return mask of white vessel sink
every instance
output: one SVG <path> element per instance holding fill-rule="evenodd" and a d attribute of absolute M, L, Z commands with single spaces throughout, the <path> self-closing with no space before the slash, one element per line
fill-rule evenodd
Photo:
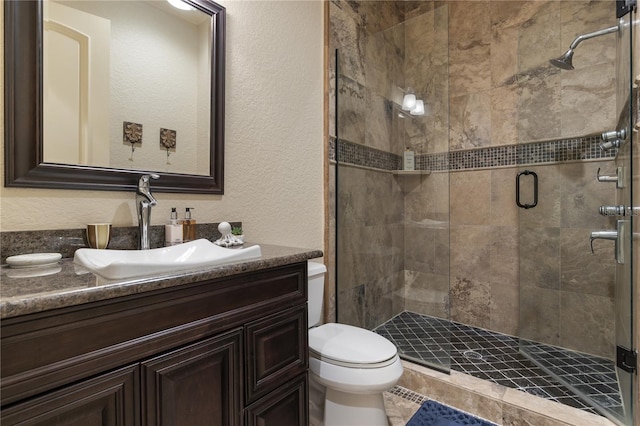
<path fill-rule="evenodd" d="M 226 248 L 216 245 L 205 239 L 200 239 L 194 241 L 173 246 L 146 250 L 117 250 L 82 248 L 75 251 L 74 262 L 107 279 L 120 279 L 137 277 L 161 273 L 165 273 L 223 265 L 262 257 L 261 249 L 259 245 L 252 246 L 247 248 Z"/>

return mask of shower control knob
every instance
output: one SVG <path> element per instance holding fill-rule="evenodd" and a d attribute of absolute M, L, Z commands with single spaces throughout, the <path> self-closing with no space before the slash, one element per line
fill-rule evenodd
<path fill-rule="evenodd" d="M 601 135 L 602 142 L 599 143 L 600 148 L 603 150 L 608 150 L 612 148 L 619 148 L 627 137 L 627 132 L 625 128 L 619 130 L 615 130 L 604 132 Z"/>
<path fill-rule="evenodd" d="M 606 175 L 600 175 L 600 167 L 597 171 L 596 176 L 598 182 L 615 182 L 617 188 L 624 188 L 624 167 L 616 167 L 616 176 Z"/>
<path fill-rule="evenodd" d="M 605 142 L 609 142 L 617 140 L 625 140 L 627 135 L 626 129 L 624 128 L 623 128 L 619 130 L 615 130 L 604 132 L 601 135 L 602 140 Z"/>
<path fill-rule="evenodd" d="M 599 213 L 603 216 L 623 216 L 627 213 L 626 212 L 625 206 L 621 205 L 617 206 L 600 206 L 599 209 Z"/>
<path fill-rule="evenodd" d="M 600 175 L 600 167 L 597 172 L 597 181 L 600 182 L 617 182 L 618 178 L 617 176 L 604 175 Z"/>
<path fill-rule="evenodd" d="M 590 243 L 591 251 L 594 255 L 593 241 L 597 239 L 611 240 L 615 242 L 615 258 L 617 263 L 622 264 L 624 263 L 625 241 L 624 243 L 625 235 L 625 230 L 627 221 L 619 220 L 617 222 L 616 230 L 594 231 L 590 233 Z"/>

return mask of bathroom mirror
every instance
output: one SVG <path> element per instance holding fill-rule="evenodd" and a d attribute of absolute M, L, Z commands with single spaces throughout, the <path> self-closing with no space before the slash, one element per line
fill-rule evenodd
<path fill-rule="evenodd" d="M 154 172 L 162 177 L 154 183 L 154 192 L 223 194 L 225 9 L 210 0 L 182 0 L 194 10 L 186 12 L 175 10 L 164 0 L 66 2 L 62 1 L 12 1 L 4 1 L 5 25 L 5 186 L 74 189 L 113 190 L 134 190 L 141 173 Z M 71 38 L 80 47 L 69 50 L 77 53 L 77 66 L 57 67 L 73 62 L 44 34 L 50 31 Z M 55 8 L 68 8 L 70 13 L 96 15 L 97 23 L 84 28 L 77 28 L 60 18 L 60 11 L 51 9 L 55 2 Z M 105 44 L 86 48 L 85 34 L 100 26 L 100 20 L 104 21 L 107 35 Z M 178 31 L 180 14 L 190 13 L 193 30 Z M 102 74 L 83 76 L 83 69 L 96 70 L 100 61 L 95 62 L 95 52 L 102 53 Z M 136 42 L 146 37 L 142 48 L 133 49 L 134 42 L 121 39 L 125 33 L 135 34 Z M 133 61 L 146 66 L 118 65 L 124 53 L 132 53 Z M 156 28 L 164 28 L 164 34 L 152 33 L 143 22 L 150 17 Z M 51 77 L 54 71 L 64 77 L 57 79 L 70 86 L 56 87 Z M 164 53 L 155 58 L 140 58 L 141 54 L 154 50 Z M 116 22 L 117 15 L 127 15 L 127 23 Z M 101 107 L 106 117 L 93 121 Z M 134 91 L 143 86 L 152 87 L 147 93 Z M 170 68 L 169 76 L 161 77 L 159 71 Z M 83 48 L 92 53 L 82 60 Z M 79 27 L 88 15 L 79 15 Z M 90 44 L 101 37 L 90 35 Z M 65 78 L 77 71 L 78 77 Z M 95 86 L 96 81 L 104 87 Z"/>

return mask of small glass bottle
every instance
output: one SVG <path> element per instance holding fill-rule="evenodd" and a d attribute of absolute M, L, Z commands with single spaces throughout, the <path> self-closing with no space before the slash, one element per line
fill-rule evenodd
<path fill-rule="evenodd" d="M 168 246 L 183 243 L 183 229 L 182 224 L 179 223 L 178 220 L 177 212 L 175 207 L 172 207 L 169 223 L 165 225 L 165 245 Z"/>
<path fill-rule="evenodd" d="M 183 241 L 187 242 L 192 241 L 196 239 L 196 220 L 192 218 L 191 212 L 194 208 L 187 207 L 185 211 L 185 217 L 183 221 L 182 220 Z"/>

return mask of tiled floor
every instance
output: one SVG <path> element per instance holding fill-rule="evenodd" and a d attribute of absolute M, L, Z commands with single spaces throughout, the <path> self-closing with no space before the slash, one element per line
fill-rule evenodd
<path fill-rule="evenodd" d="M 593 413 L 597 413 L 592 406 L 581 399 L 568 387 L 563 385 L 529 359 L 520 353 L 518 338 L 449 321 L 409 312 L 403 312 L 373 330 L 395 343 L 403 358 L 433 367 L 447 368 L 450 362 L 451 369 L 499 384 Z M 623 409 L 617 383 L 615 369 L 612 361 L 537 343 L 527 342 L 523 346 L 543 365 L 565 380 L 574 388 L 603 404 L 614 413 Z"/>
<path fill-rule="evenodd" d="M 384 393 L 385 408 L 390 426 L 405 426 L 418 409 L 420 408 L 421 404 L 427 400 L 425 396 L 399 386 L 395 386 L 395 387 Z"/>

